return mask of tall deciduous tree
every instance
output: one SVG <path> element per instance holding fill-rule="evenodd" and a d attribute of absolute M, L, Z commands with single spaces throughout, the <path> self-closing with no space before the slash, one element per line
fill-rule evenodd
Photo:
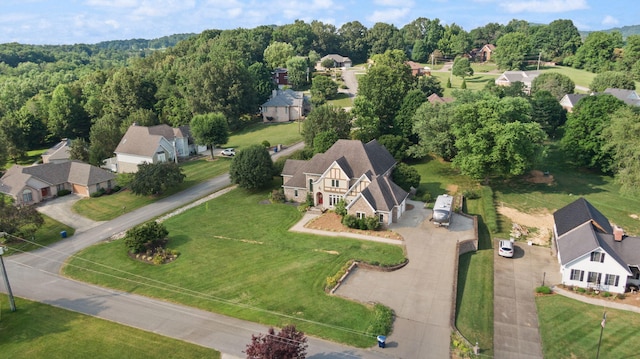
<path fill-rule="evenodd" d="M 621 192 L 629 194 L 640 194 L 640 113 L 630 107 L 620 107 L 611 117 L 611 123 L 603 132 L 604 142 L 603 149 L 613 155 L 613 170 L 615 174 L 616 181 L 621 185 Z"/>
<path fill-rule="evenodd" d="M 313 78 L 313 80 L 310 92 L 311 92 L 311 100 L 313 104 L 318 106 L 324 104 L 328 100 L 333 98 L 337 93 L 338 88 L 338 84 L 331 79 L 331 78 L 327 76 L 318 75 Z"/>
<path fill-rule="evenodd" d="M 575 83 L 568 76 L 554 72 L 545 72 L 536 77 L 532 82 L 531 93 L 535 95 L 538 91 L 547 91 L 553 95 L 558 101 L 567 94 L 571 94 L 574 93 L 575 87 Z"/>
<path fill-rule="evenodd" d="M 305 145 L 310 148 L 314 148 L 314 142 L 315 138 L 319 133 L 327 131 L 332 131 L 336 133 L 339 139 L 345 139 L 349 138 L 351 127 L 352 116 L 343 109 L 327 104 L 321 106 L 314 108 L 303 123 L 302 135 L 305 141 Z"/>
<path fill-rule="evenodd" d="M 296 55 L 294 48 L 291 44 L 284 42 L 275 41 L 267 47 L 264 51 L 264 59 L 268 66 L 273 69 L 280 67 L 285 67 L 288 60 Z"/>
<path fill-rule="evenodd" d="M 605 172 L 610 171 L 612 163 L 611 154 L 603 149 L 604 139 L 601 135 L 604 129 L 608 127 L 610 123 L 610 115 L 625 104 L 622 101 L 608 94 L 603 94 L 595 96 L 589 96 L 582 98 L 574 108 L 572 113 L 568 114 L 563 137 L 561 140 L 561 144 L 568 157 L 573 160 L 577 166 L 584 166 L 597 169 Z"/>
<path fill-rule="evenodd" d="M 182 173 L 182 169 L 174 162 L 168 162 L 164 163 L 145 163 L 138 165 L 138 170 L 134 175 L 133 179 L 130 183 L 130 188 L 133 194 L 144 195 L 159 194 L 166 190 L 183 182 L 186 176 Z"/>
<path fill-rule="evenodd" d="M 25 205 L 17 206 L 13 205 L 12 201 L 7 198 L 2 194 L 0 194 L 0 228 L 2 231 L 14 236 L 24 238 L 31 238 L 35 233 L 44 223 L 44 219 L 41 214 L 37 211 L 35 206 L 31 205 Z"/>
<path fill-rule="evenodd" d="M 573 66 L 593 72 L 600 72 L 614 69 L 614 50 L 623 46 L 622 36 L 619 32 L 607 33 L 598 31 L 589 33 L 582 46 L 577 51 L 573 61 Z"/>
<path fill-rule="evenodd" d="M 87 142 L 82 138 L 79 138 L 72 140 L 69 149 L 69 156 L 71 160 L 77 160 L 83 162 L 88 163 L 90 159 L 89 156 L 89 146 Z"/>
<path fill-rule="evenodd" d="M 341 47 L 341 53 L 343 56 L 347 56 L 355 63 L 364 63 L 367 59 L 370 46 L 367 41 L 367 37 L 368 29 L 363 24 L 358 21 L 351 21 L 342 25 L 338 31 Z"/>
<path fill-rule="evenodd" d="M 271 183 L 273 172 L 273 162 L 269 153 L 265 147 L 260 145 L 252 145 L 239 151 L 234 158 L 231 164 L 229 171 L 231 182 L 242 188 L 248 189 L 263 188 Z"/>
<path fill-rule="evenodd" d="M 458 55 L 466 54 L 471 48 L 471 38 L 465 30 L 457 24 L 445 25 L 443 34 L 438 43 L 438 49 L 446 56 L 450 58 L 454 58 Z"/>
<path fill-rule="evenodd" d="M 432 154 L 442 158 L 445 160 L 450 161 L 454 158 L 457 152 L 455 145 L 455 136 L 452 130 L 455 108 L 453 104 L 432 104 L 425 101 L 416 112 L 413 118 L 414 125 L 413 130 L 418 138 L 418 143 L 409 149 L 409 154 L 414 157 L 419 158 Z"/>
<path fill-rule="evenodd" d="M 539 123 L 542 129 L 546 132 L 549 137 L 554 138 L 559 134 L 561 125 L 562 127 L 566 121 L 566 110 L 564 110 L 556 98 L 549 91 L 537 91 L 531 99 L 532 115 L 533 121 Z"/>
<path fill-rule="evenodd" d="M 389 50 L 403 50 L 404 47 L 402 37 L 398 28 L 393 25 L 380 22 L 377 22 L 367 33 L 367 40 L 370 46 L 369 57 L 370 57 L 376 54 L 382 54 Z"/>
<path fill-rule="evenodd" d="M 454 61 L 451 71 L 454 76 L 462 77 L 463 79 L 468 76 L 473 76 L 474 72 L 471 66 L 469 59 L 465 57 L 457 57 Z"/>
<path fill-rule="evenodd" d="M 98 166 L 102 165 L 104 160 L 113 156 L 113 154 L 123 134 L 120 128 L 120 120 L 113 114 L 107 114 L 96 121 L 91 128 L 90 136 L 89 159 L 89 163 Z"/>
<path fill-rule="evenodd" d="M 596 75 L 592 81 L 590 85 L 591 91 L 598 92 L 602 92 L 608 88 L 627 89 L 631 90 L 635 90 L 635 83 L 632 77 L 628 73 L 613 71 L 606 71 Z"/>
<path fill-rule="evenodd" d="M 514 33 L 510 33 L 503 36 L 499 39 L 496 45 L 496 49 L 492 58 L 494 58 L 499 68 L 509 70 L 513 70 L 524 69 L 526 55 L 531 51 L 531 41 L 524 33 L 516 32 Z"/>
<path fill-rule="evenodd" d="M 420 90 L 415 89 L 409 91 L 405 96 L 402 104 L 395 118 L 393 127 L 396 134 L 402 136 L 404 139 L 413 141 L 413 117 L 420 106 L 427 101 L 427 96 Z"/>
<path fill-rule="evenodd" d="M 52 95 L 51 101 L 49 104 L 49 110 L 48 127 L 54 136 L 58 138 L 77 137 L 86 137 L 89 129 L 89 121 L 80 102 L 79 97 L 75 96 L 69 86 L 61 84 L 57 86 Z"/>
<path fill-rule="evenodd" d="M 294 89 L 298 89 L 305 86 L 309 83 L 311 74 L 310 73 L 310 66 L 307 59 L 303 57 L 294 57 L 286 60 L 286 66 L 288 73 L 288 81 Z"/>
<path fill-rule="evenodd" d="M 213 151 L 216 145 L 222 145 L 228 142 L 229 136 L 229 130 L 226 117 L 220 112 L 194 116 L 190 123 L 190 130 L 197 144 L 210 146 L 212 160 L 214 155 Z"/>

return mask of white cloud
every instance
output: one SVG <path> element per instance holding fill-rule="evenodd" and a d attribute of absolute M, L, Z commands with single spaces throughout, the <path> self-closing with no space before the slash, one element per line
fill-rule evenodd
<path fill-rule="evenodd" d="M 89 0 L 85 2 L 87 6 L 107 7 L 118 8 L 130 8 L 138 6 L 138 0 Z"/>
<path fill-rule="evenodd" d="M 405 7 L 409 7 L 413 6 L 413 1 L 409 0 L 374 0 L 374 3 L 377 5 L 393 7 L 399 7 L 403 6 Z"/>
<path fill-rule="evenodd" d="M 367 20 L 373 23 L 379 22 L 392 23 L 396 23 L 406 17 L 410 12 L 410 8 L 399 8 L 395 9 L 377 10 L 367 17 Z"/>
<path fill-rule="evenodd" d="M 612 16 L 608 15 L 602 20 L 602 24 L 607 26 L 618 25 L 619 23 L 618 19 L 617 19 Z"/>
<path fill-rule="evenodd" d="M 133 13 L 138 16 L 153 16 L 151 17 L 166 16 L 178 12 L 194 8 L 195 4 L 195 0 L 165 0 L 159 1 L 145 0 L 139 5 Z"/>
<path fill-rule="evenodd" d="M 555 13 L 566 12 L 576 10 L 588 9 L 589 7 L 585 0 L 535 0 L 531 1 L 509 2 L 501 3 L 500 6 L 510 13 L 532 12 L 541 13 Z"/>

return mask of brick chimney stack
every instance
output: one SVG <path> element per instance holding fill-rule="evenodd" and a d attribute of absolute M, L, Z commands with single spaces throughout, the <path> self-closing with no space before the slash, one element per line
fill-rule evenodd
<path fill-rule="evenodd" d="M 617 226 L 615 226 L 613 230 L 614 240 L 619 242 L 623 240 L 624 234 L 624 230 L 621 228 Z"/>

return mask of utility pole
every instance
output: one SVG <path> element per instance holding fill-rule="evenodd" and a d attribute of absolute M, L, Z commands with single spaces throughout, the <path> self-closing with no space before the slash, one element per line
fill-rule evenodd
<path fill-rule="evenodd" d="M 539 52 L 539 55 L 537 65 L 537 70 L 539 70 L 540 66 L 541 52 Z"/>
<path fill-rule="evenodd" d="M 6 247 L 2 246 L 1 248 L 0 246 L 0 268 L 2 271 L 3 276 L 9 299 L 11 312 L 15 312 L 16 310 L 15 303 L 13 295 L 8 278 L 2 255 L 3 255 L 6 248 Z M 0 232 L 0 239 L 8 234 L 5 232 Z"/>
<path fill-rule="evenodd" d="M 603 318 L 601 322 L 601 331 L 599 339 L 599 343 L 598 343 L 596 359 L 600 358 L 599 357 L 600 349 L 603 333 L 604 328 L 606 323 L 606 311 L 604 311 L 603 316 Z"/>

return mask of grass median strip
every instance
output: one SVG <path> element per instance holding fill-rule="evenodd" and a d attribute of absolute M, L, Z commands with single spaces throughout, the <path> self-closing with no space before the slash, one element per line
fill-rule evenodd
<path fill-rule="evenodd" d="M 367 333 L 370 328 L 378 327 L 376 313 L 373 307 L 327 294 L 323 291 L 327 276 L 332 276 L 350 259 L 387 264 L 396 264 L 405 259 L 401 247 L 347 238 L 337 238 L 289 232 L 288 229 L 303 216 L 294 206 L 286 204 L 260 204 L 267 196 L 267 191 L 253 192 L 237 189 L 163 222 L 171 234 L 168 247 L 180 251 L 180 257 L 170 265 L 154 266 L 133 261 L 127 255 L 123 241 L 116 241 L 92 247 L 72 258 L 64 269 L 65 274 L 81 280 L 140 294 L 161 298 L 244 319 L 269 325 L 280 326 L 292 323 L 308 334 L 362 347 L 375 344 L 375 333 Z"/>

